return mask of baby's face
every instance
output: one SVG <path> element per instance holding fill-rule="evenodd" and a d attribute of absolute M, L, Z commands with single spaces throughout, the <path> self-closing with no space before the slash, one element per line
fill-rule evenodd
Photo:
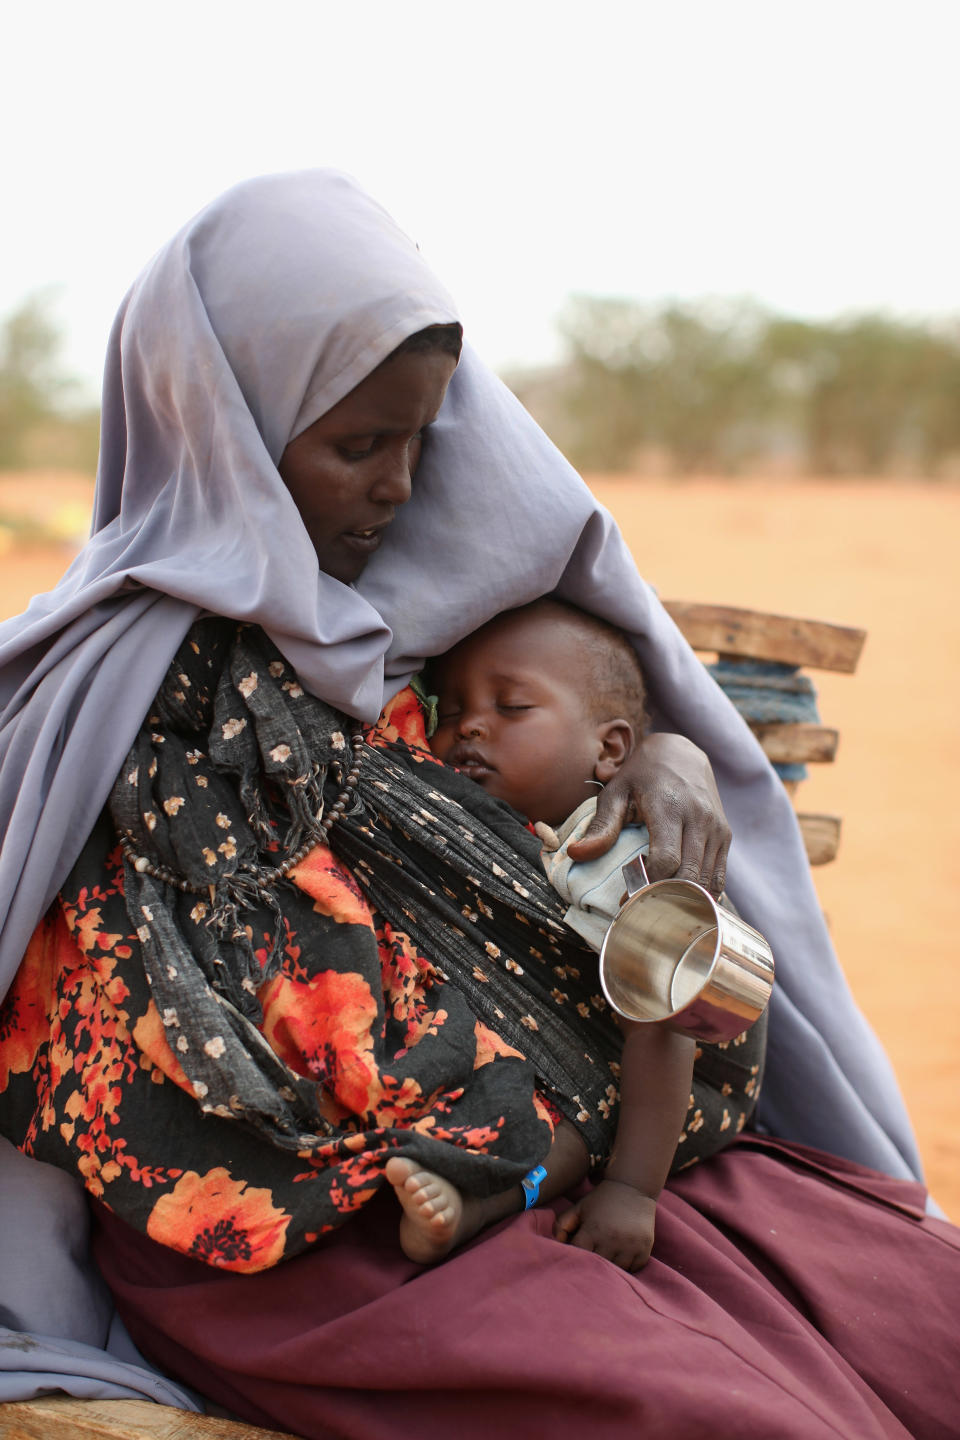
<path fill-rule="evenodd" d="M 533 615 L 504 617 L 464 640 L 436 665 L 433 676 L 439 699 L 439 724 L 430 746 L 439 759 L 462 770 L 492 795 L 505 800 L 530 819 L 555 826 L 598 790 L 589 784 L 603 749 L 599 724 L 590 716 L 589 697 L 584 695 L 583 639 L 548 617 Z"/>

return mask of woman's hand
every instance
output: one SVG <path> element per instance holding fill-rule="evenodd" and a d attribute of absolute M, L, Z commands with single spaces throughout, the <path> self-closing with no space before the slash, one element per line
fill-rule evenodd
<path fill-rule="evenodd" d="M 650 847 L 646 867 L 651 880 L 676 877 L 696 881 L 718 896 L 723 891 L 731 833 L 722 808 L 713 773 L 705 754 L 684 736 L 655 732 L 642 740 L 614 778 L 599 793 L 596 816 L 582 840 L 570 844 L 568 852 L 574 860 L 587 861 L 602 855 L 611 847 L 625 824 L 643 821 L 650 832 Z"/>

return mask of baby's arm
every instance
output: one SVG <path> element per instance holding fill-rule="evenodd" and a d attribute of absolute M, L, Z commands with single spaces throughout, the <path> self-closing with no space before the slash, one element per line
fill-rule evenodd
<path fill-rule="evenodd" d="M 640 1270 L 648 1261 L 653 1244 L 656 1202 L 668 1174 L 688 1108 L 695 1042 L 663 1025 L 620 1021 L 625 1034 L 622 1060 L 620 1114 L 614 1146 L 602 1181 L 582 1200 L 558 1218 L 555 1236 L 599 1254 L 630 1271 Z"/>

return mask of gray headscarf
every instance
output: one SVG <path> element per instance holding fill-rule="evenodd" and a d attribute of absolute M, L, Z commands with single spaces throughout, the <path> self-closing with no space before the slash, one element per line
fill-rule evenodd
<path fill-rule="evenodd" d="M 467 348 L 425 445 L 412 496 L 355 588 L 319 572 L 313 547 L 275 466 L 287 443 L 340 400 L 410 333 L 457 318 L 455 308 L 408 238 L 351 180 L 335 172 L 315 171 L 250 180 L 210 204 L 159 252 L 130 290 L 112 330 L 105 371 L 102 444 L 91 539 L 58 587 L 0 630 L 0 981 L 8 986 L 33 929 L 82 847 L 170 660 L 196 615 L 211 612 L 260 623 L 314 694 L 368 721 L 421 664 L 500 611 L 553 591 L 625 628 L 637 645 L 662 727 L 684 733 L 709 753 L 735 837 L 727 883 L 737 907 L 771 939 L 779 965 L 760 1118 L 770 1129 L 901 1176 L 919 1170 L 909 1125 L 887 1060 L 852 1000 L 830 946 L 789 800 L 750 732 L 688 647 L 638 572 L 612 519 L 510 393 Z M 83 1233 L 82 1204 L 61 1176 L 0 1146 L 0 1242 L 7 1254 L 0 1318 L 15 1329 L 47 1331 L 30 1352 L 31 1380 L 0 1333 L 0 1401 L 60 1384 L 76 1393 L 119 1394 L 157 1392 L 158 1379 L 105 1356 L 109 1310 L 75 1252 L 51 1253 L 50 1234 Z M 69 1314 L 50 1303 L 60 1262 L 73 1298 Z M 46 1289 L 30 1272 L 37 1246 L 46 1246 Z"/>

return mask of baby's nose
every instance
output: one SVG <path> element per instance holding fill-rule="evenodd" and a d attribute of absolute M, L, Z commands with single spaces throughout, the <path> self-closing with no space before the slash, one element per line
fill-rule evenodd
<path fill-rule="evenodd" d="M 477 737 L 483 734 L 485 728 L 480 714 L 466 714 L 461 715 L 458 727 L 458 732 L 461 738 L 470 738 Z"/>

